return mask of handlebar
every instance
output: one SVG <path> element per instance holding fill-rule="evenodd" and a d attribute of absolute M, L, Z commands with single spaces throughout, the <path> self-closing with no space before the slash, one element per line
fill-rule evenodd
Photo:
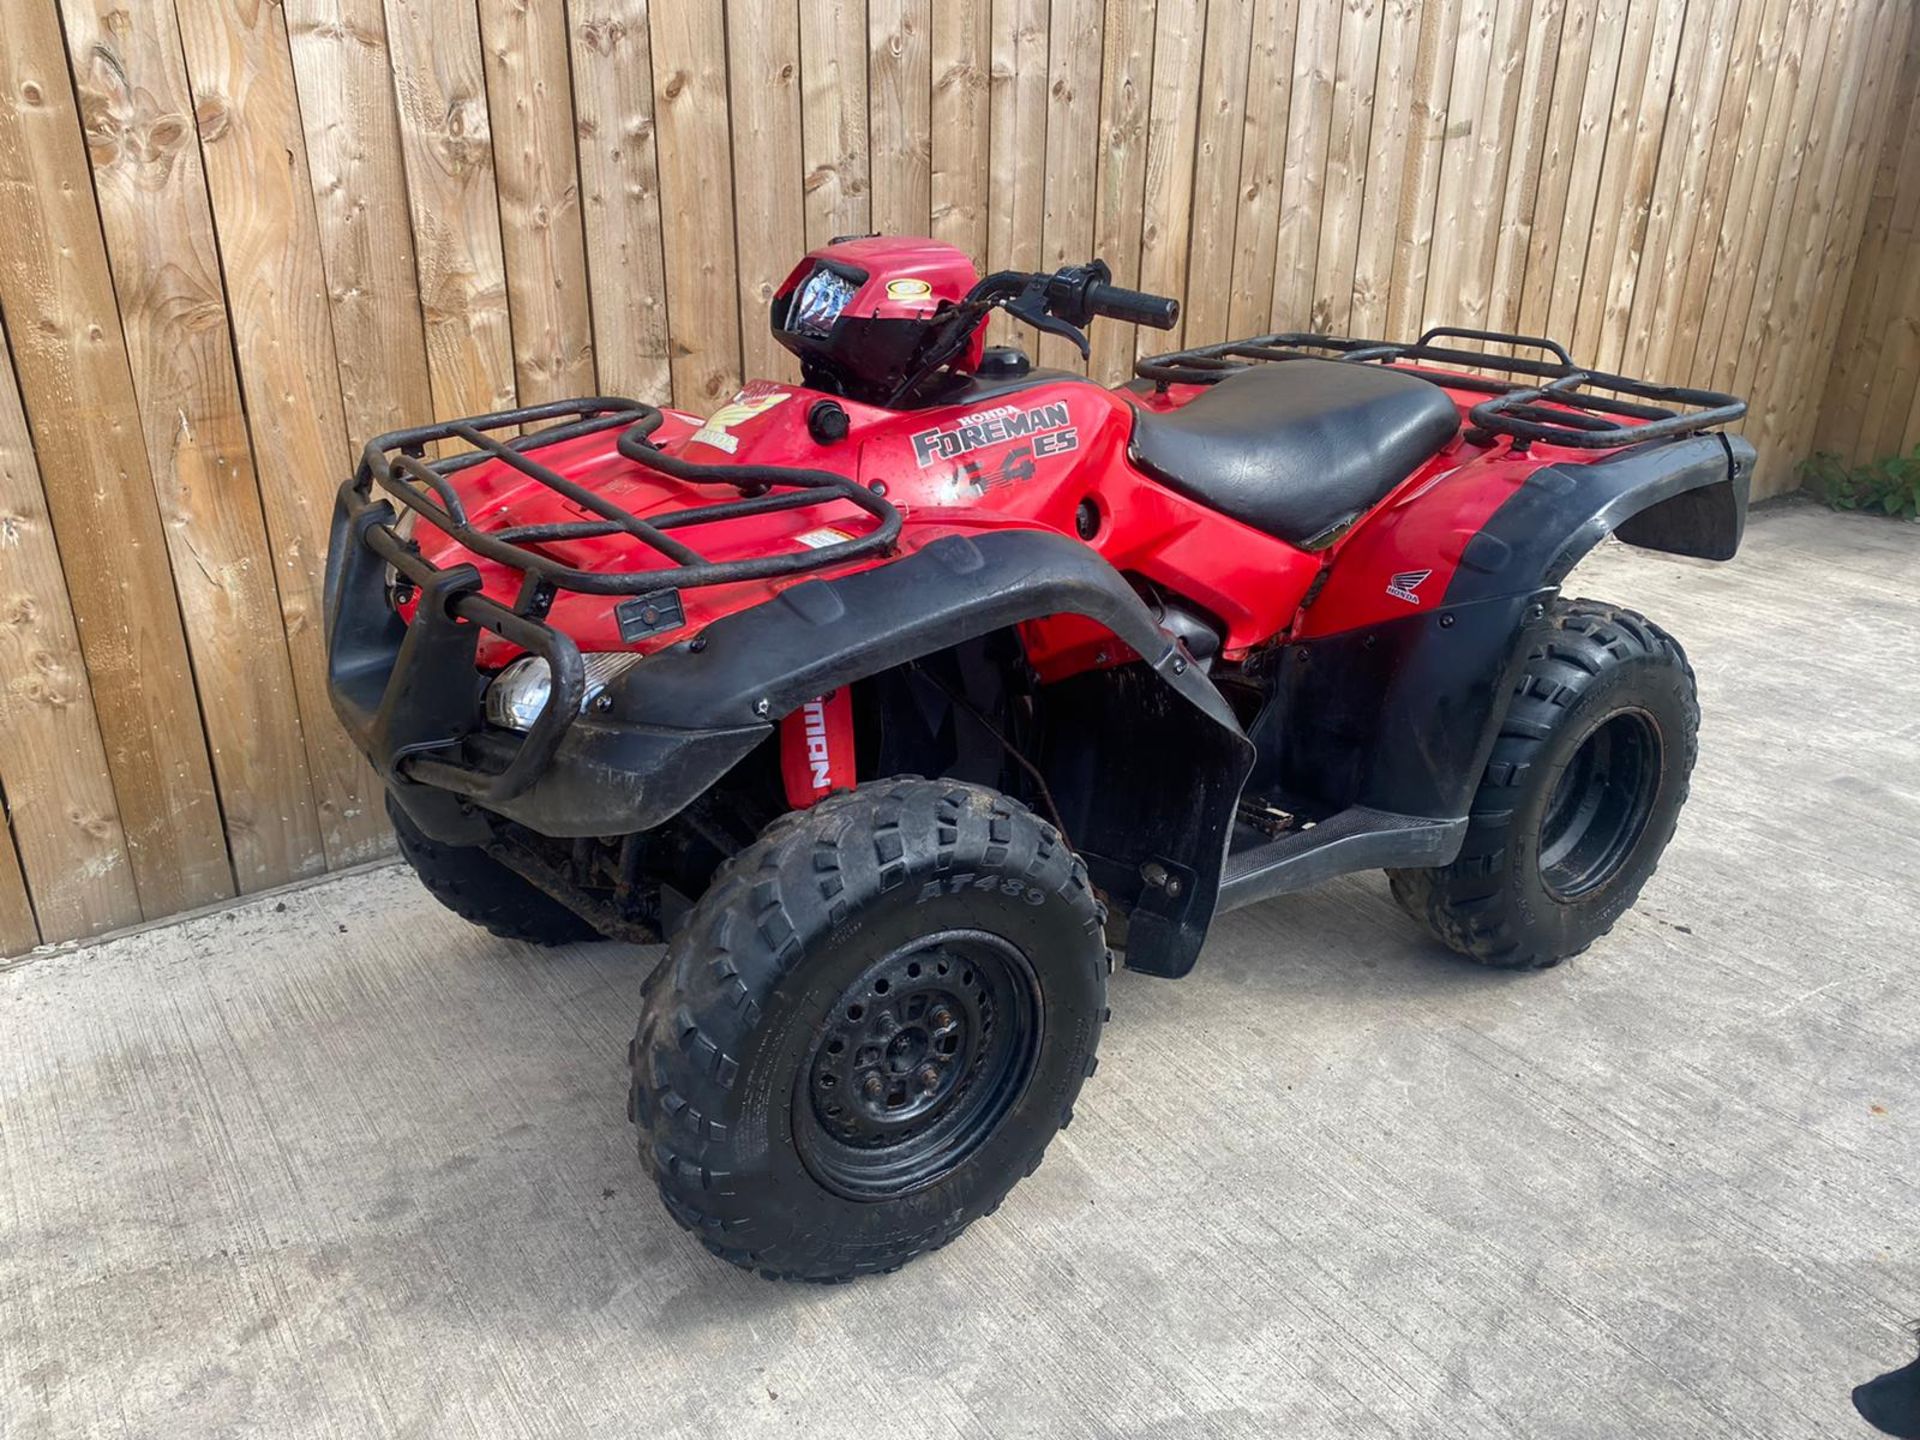
<path fill-rule="evenodd" d="M 943 311 L 944 322 L 884 403 L 893 407 L 907 402 L 929 378 L 961 354 L 986 316 L 996 305 L 1038 330 L 1072 341 L 1086 357 L 1091 349 L 1083 329 L 1095 315 L 1165 330 L 1177 325 L 1181 306 L 1177 299 L 1111 285 L 1111 272 L 1103 260 L 1095 259 L 1084 265 L 1064 267 L 1052 273 L 1000 271 L 978 280 L 962 302 Z"/>
<path fill-rule="evenodd" d="M 1080 329 L 1097 316 L 1169 330 L 1179 321 L 1179 300 L 1112 285 L 1109 267 L 1097 258 L 1084 265 L 1064 267 L 1054 272 L 998 272 L 978 282 L 968 299 L 978 306 L 1005 303 L 1010 312 L 1033 323 L 1043 315 Z"/>
<path fill-rule="evenodd" d="M 1163 330 L 1172 329 L 1178 322 L 1181 304 L 1177 299 L 1098 282 L 1087 288 L 1086 303 L 1091 313 L 1122 321 L 1140 324 Z"/>

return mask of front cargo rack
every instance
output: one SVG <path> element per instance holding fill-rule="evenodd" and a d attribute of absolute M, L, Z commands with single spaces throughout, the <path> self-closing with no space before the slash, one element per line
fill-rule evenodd
<path fill-rule="evenodd" d="M 665 419 L 660 409 L 627 399 L 592 396 L 396 431 L 372 440 L 338 496 L 327 568 L 326 613 L 330 690 L 336 713 L 384 778 L 421 780 L 485 803 L 501 803 L 523 793 L 541 774 L 587 702 L 586 666 L 575 639 L 544 621 L 558 591 L 636 598 L 665 615 L 682 616 L 677 590 L 798 574 L 891 550 L 901 530 L 901 516 L 886 500 L 847 477 L 823 471 L 754 465 L 705 465 L 662 452 L 650 438 Z M 635 464 L 691 485 L 725 485 L 738 496 L 644 519 L 540 462 L 533 453 L 557 443 L 618 429 L 617 451 Z M 494 632 L 549 666 L 549 701 L 501 766 L 489 757 L 456 758 L 474 729 L 483 678 L 474 666 L 480 632 Z M 671 533 L 685 527 L 847 501 L 879 522 L 868 534 L 797 553 L 714 562 Z M 499 462 L 579 506 L 595 518 L 488 530 L 477 527 L 449 477 L 486 462 Z M 441 530 L 472 553 L 522 572 L 522 584 L 512 607 L 484 595 L 482 575 L 474 564 L 433 565 L 401 531 L 395 504 Z M 632 537 L 671 563 L 654 569 L 615 573 L 587 571 L 555 558 L 540 546 L 618 535 Z M 411 621 L 402 621 L 395 604 L 402 589 L 419 599 Z M 429 460 L 428 449 L 452 440 L 473 448 Z"/>
<path fill-rule="evenodd" d="M 1135 373 L 1163 391 L 1173 384 L 1209 385 L 1259 364 L 1309 358 L 1361 363 L 1461 366 L 1523 378 L 1449 371 L 1444 382 L 1451 387 L 1487 393 L 1490 397 L 1469 410 L 1468 422 L 1487 436 L 1508 435 L 1521 447 L 1537 442 L 1584 449 L 1607 449 L 1694 434 L 1737 421 L 1747 412 L 1745 401 L 1711 390 L 1658 384 L 1578 366 L 1563 345 L 1550 339 L 1486 330 L 1435 326 L 1410 344 L 1287 331 L 1142 358 Z M 1445 340 L 1493 343 L 1545 351 L 1551 360 L 1470 350 L 1436 343 Z"/>
<path fill-rule="evenodd" d="M 747 464 L 706 465 L 661 451 L 650 438 L 665 418 L 658 408 L 625 398 L 590 396 L 395 431 L 369 441 L 351 485 L 366 502 L 376 488 L 474 553 L 523 572 L 525 583 L 518 611 L 540 615 L 558 590 L 614 596 L 786 577 L 889 551 L 899 536 L 902 517 L 890 503 L 853 479 L 829 471 Z M 645 519 L 542 463 L 531 453 L 557 443 L 616 429 L 618 453 L 636 464 L 686 484 L 726 486 L 740 497 L 695 505 Z M 795 553 L 714 562 L 669 532 L 688 527 L 833 503 L 849 502 L 880 522 L 870 533 Z M 494 460 L 537 482 L 599 518 L 487 530 L 475 526 L 449 476 Z M 538 546 L 625 534 L 671 562 L 669 567 L 620 572 L 588 571 L 556 559 Z M 456 440 L 473 448 L 430 461 L 427 448 Z M 548 427 L 504 438 L 500 435 L 532 424 Z"/>

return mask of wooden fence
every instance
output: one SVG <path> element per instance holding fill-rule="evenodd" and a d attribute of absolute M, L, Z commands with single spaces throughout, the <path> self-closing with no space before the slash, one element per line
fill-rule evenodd
<path fill-rule="evenodd" d="M 1124 283 L 1184 297 L 1184 334 L 1144 336 L 1148 348 L 1303 326 L 1401 337 L 1438 322 L 1555 334 L 1587 361 L 1750 394 L 1764 491 L 1787 487 L 1813 432 L 1866 215 L 1905 184 L 1876 187 L 1913 0 L 497 0 L 9 0 L 0 33 L 0 301 L 8 363 L 0 371 L 0 955 L 191 908 L 383 853 L 379 790 L 334 723 L 323 689 L 318 591 L 331 495 L 365 437 L 406 422 L 597 390 L 711 409 L 748 373 L 793 373 L 764 327 L 769 293 L 807 244 L 865 229 L 937 234 L 993 267 L 1040 268 L 1101 253 Z M 1096 373 L 1124 374 L 1137 337 L 1109 324 L 1096 336 Z"/>
<path fill-rule="evenodd" d="M 1913 452 L 1920 444 L 1920 23 L 1913 24 L 1875 172 L 1856 263 L 1833 357 L 1821 419 L 1815 437 L 1816 447 L 1855 462 Z"/>

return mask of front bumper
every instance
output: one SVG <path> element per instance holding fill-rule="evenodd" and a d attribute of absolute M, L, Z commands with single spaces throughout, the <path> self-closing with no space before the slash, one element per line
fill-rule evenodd
<path fill-rule="evenodd" d="M 427 562 L 394 532 L 395 512 L 386 501 L 369 499 L 350 481 L 339 492 L 331 535 L 325 590 L 330 698 L 343 727 L 422 828 L 448 843 L 478 843 L 490 828 L 478 808 L 559 837 L 617 834 L 652 827 L 674 814 L 771 732 L 767 723 L 685 729 L 633 716 L 612 697 L 606 714 L 581 715 L 586 680 L 581 655 L 571 637 L 480 594 L 481 576 L 471 564 L 442 569 Z M 553 681 L 548 707 L 525 735 L 487 726 L 481 716 L 486 677 L 475 666 L 481 632 L 493 631 L 548 663 Z M 386 572 L 389 565 L 420 592 L 412 623 L 394 612 Z"/>

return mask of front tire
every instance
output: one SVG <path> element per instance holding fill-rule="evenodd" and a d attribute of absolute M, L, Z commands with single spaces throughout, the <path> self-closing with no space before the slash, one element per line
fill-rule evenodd
<path fill-rule="evenodd" d="M 1459 856 L 1445 867 L 1388 872 L 1398 904 L 1450 948 L 1485 966 L 1513 969 L 1546 969 L 1585 949 L 1631 907 L 1672 837 L 1696 757 L 1699 714 L 1694 675 L 1680 646 L 1665 631 L 1631 610 L 1586 600 L 1556 603 L 1538 632 L 1472 806 L 1470 825 Z"/>
<path fill-rule="evenodd" d="M 548 947 L 605 938 L 583 918 L 478 848 L 444 844 L 424 834 L 389 792 L 386 807 L 402 855 L 430 894 L 447 909 L 499 937 Z"/>
<path fill-rule="evenodd" d="M 954 1238 L 1036 1167 L 1091 1071 L 1106 1010 L 1107 950 L 1086 871 L 1055 830 L 1001 794 L 957 782 L 901 780 L 872 783 L 781 819 L 723 868 L 649 980 L 632 1054 L 631 1115 L 667 1210 L 720 1258 L 772 1278 L 827 1282 L 887 1271 Z"/>

